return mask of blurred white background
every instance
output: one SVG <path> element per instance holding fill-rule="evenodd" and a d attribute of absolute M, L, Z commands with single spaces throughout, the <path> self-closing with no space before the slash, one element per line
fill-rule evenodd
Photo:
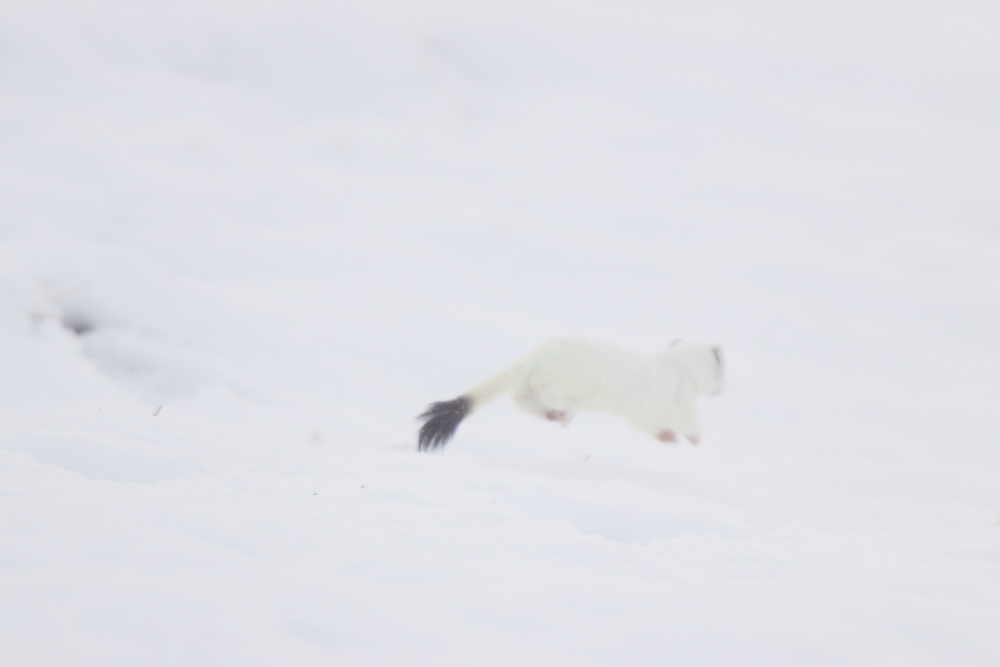
<path fill-rule="evenodd" d="M 0 5 L 0 440 L 0 659 L 11 665 L 208 664 L 742 664 L 995 664 L 1000 620 L 998 377 L 1000 373 L 1000 8 L 989 2 L 712 3 L 592 2 L 76 2 L 7 0 Z M 731 391 L 703 403 L 706 436 L 700 448 L 665 447 L 611 417 L 584 415 L 564 431 L 498 403 L 471 418 L 440 456 L 414 453 L 415 417 L 429 401 L 453 397 L 548 336 L 584 334 L 653 352 L 677 337 L 723 343 L 728 355 Z"/>

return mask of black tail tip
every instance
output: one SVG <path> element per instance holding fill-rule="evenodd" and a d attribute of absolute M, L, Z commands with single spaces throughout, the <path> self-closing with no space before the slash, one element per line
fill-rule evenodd
<path fill-rule="evenodd" d="M 473 404 L 470 398 L 463 396 L 452 400 L 432 403 L 418 418 L 425 421 L 420 429 L 418 440 L 418 451 L 432 450 L 444 445 L 452 438 L 460 423 L 469 413 Z"/>

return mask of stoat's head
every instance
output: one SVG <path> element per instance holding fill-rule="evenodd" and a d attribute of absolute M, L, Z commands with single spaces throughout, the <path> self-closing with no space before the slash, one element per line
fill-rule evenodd
<path fill-rule="evenodd" d="M 688 368 L 698 386 L 699 393 L 707 395 L 719 395 L 725 390 L 725 363 L 723 351 L 721 345 L 713 345 L 675 340 L 668 350 L 667 354 L 675 358 Z"/>

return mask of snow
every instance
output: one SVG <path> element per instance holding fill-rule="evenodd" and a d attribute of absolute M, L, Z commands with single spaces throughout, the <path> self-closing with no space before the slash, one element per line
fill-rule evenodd
<path fill-rule="evenodd" d="M 0 621 L 0 665 L 995 665 L 1000 656 L 1000 435 L 995 416 L 1000 394 L 1000 72 L 995 3 L 618 3 L 298 2 L 10 0 L 0 5 Z M 430 401 L 452 398 L 549 336 L 580 334 L 651 352 L 679 337 L 725 345 L 731 388 L 701 403 L 706 432 L 701 446 L 667 446 L 610 417 L 583 413 L 565 430 L 518 412 L 506 398 L 471 417 L 441 454 L 415 452 L 416 417 Z"/>

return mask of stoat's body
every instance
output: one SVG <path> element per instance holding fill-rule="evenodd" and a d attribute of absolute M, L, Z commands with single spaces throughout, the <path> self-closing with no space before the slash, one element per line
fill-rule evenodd
<path fill-rule="evenodd" d="M 419 450 L 431 449 L 444 445 L 453 435 L 459 424 L 468 414 L 508 391 L 512 392 L 514 401 L 527 412 L 566 425 L 581 409 L 617 414 L 638 428 L 666 442 L 675 442 L 678 432 L 697 444 L 702 430 L 695 401 L 699 395 L 716 395 L 723 391 L 725 383 L 722 347 L 677 341 L 661 353 L 650 355 L 641 354 L 603 342 L 577 338 L 559 338 L 545 342 L 513 365 L 480 383 L 456 399 L 434 403 L 420 416 L 425 422 L 419 432 Z"/>

